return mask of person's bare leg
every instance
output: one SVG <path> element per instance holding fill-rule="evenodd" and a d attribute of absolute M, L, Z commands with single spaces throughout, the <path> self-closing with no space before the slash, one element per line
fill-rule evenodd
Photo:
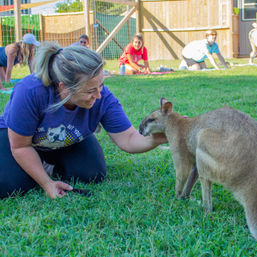
<path fill-rule="evenodd" d="M 257 52 L 257 47 L 251 42 L 252 51 L 251 51 L 250 55 L 249 64 L 253 65 L 255 63 L 253 61 L 256 56 Z"/>
<path fill-rule="evenodd" d="M 197 63 L 196 63 L 191 66 L 189 66 L 189 70 L 194 70 L 192 71 L 196 70 L 200 70 L 201 69 L 199 64 Z"/>
<path fill-rule="evenodd" d="M 4 67 L 0 67 L 0 82 L 5 81 L 5 72 Z"/>
<path fill-rule="evenodd" d="M 206 62 L 203 62 L 199 64 L 201 71 L 203 69 L 207 69 L 207 67 L 205 63 Z"/>
<path fill-rule="evenodd" d="M 186 62 L 183 58 L 179 66 L 179 69 L 188 69 L 188 67 Z"/>
<path fill-rule="evenodd" d="M 4 88 L 0 80 L 0 89 L 1 91 L 5 90 L 9 90 L 6 88 Z"/>
<path fill-rule="evenodd" d="M 129 64 L 125 64 L 125 74 L 128 75 L 136 74 L 136 72 Z"/>

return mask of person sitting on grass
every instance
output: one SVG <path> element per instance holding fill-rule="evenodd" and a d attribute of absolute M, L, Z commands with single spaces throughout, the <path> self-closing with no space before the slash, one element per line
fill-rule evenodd
<path fill-rule="evenodd" d="M 126 46 L 124 51 L 119 60 L 119 68 L 123 63 L 125 66 L 125 74 L 132 75 L 130 74 L 143 73 L 150 73 L 151 71 L 149 67 L 147 51 L 146 47 L 144 45 L 144 41 L 142 35 L 143 34 L 135 34 L 133 37 L 132 42 Z M 144 65 L 139 65 L 138 63 L 141 59 L 144 61 Z"/>
<path fill-rule="evenodd" d="M 186 45 L 182 52 L 183 59 L 179 67 L 180 69 L 199 70 L 205 69 L 207 68 L 204 60 L 208 58 L 210 62 L 214 67 L 214 68 L 218 70 L 220 69 L 213 57 L 212 54 L 215 53 L 224 67 L 228 68 L 224 58 L 220 52 L 218 45 L 216 42 L 217 34 L 216 30 L 211 29 L 213 30 L 210 30 L 206 31 L 206 39 L 201 40 L 193 41 Z"/>
<path fill-rule="evenodd" d="M 89 47 L 89 38 L 86 34 L 82 34 L 79 38 L 78 42 L 73 43 L 71 46 L 80 46 Z"/>
<path fill-rule="evenodd" d="M 1 83 L 2 82 L 9 82 L 11 77 L 11 73 L 14 65 L 18 63 L 22 64 L 27 63 L 29 66 L 30 72 L 32 72 L 32 62 L 34 54 L 34 46 L 38 47 L 41 43 L 35 39 L 37 38 L 32 34 L 28 33 L 23 36 L 23 40 L 22 41 L 10 44 L 4 47 L 0 47 L 0 90 L 4 90 L 4 88 Z"/>
<path fill-rule="evenodd" d="M 24 193 L 33 188 L 38 184 L 42 187 L 50 198 L 63 197 L 66 190 L 72 190 L 72 186 L 62 181 L 78 180 L 85 183 L 94 182 L 101 182 L 106 176 L 107 170 L 103 151 L 94 134 L 99 121 L 115 144 L 124 151 L 131 153 L 139 153 L 148 151 L 167 141 L 165 134 L 156 134 L 146 137 L 142 136 L 132 125 L 118 100 L 104 84 L 103 61 L 99 54 L 85 47 L 67 47 L 63 49 L 55 42 L 44 42 L 37 51 L 35 59 L 35 73 L 27 76 L 17 83 L 0 119 L 0 197 L 4 198 L 12 195 L 16 192 Z M 47 173 L 42 164 L 44 162 L 54 165 L 54 173 L 63 179 L 61 181 L 53 180 Z"/>

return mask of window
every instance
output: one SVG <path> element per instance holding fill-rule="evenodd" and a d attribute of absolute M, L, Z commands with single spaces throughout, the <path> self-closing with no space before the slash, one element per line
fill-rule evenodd
<path fill-rule="evenodd" d="M 242 0 L 242 20 L 256 20 L 257 6 L 257 0 Z"/>

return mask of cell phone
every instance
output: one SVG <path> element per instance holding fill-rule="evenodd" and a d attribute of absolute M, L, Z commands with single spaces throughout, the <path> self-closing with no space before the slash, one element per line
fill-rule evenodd
<path fill-rule="evenodd" d="M 69 192 L 73 192 L 84 196 L 92 196 L 92 191 L 86 189 L 74 188 L 72 188 L 74 189 Z"/>

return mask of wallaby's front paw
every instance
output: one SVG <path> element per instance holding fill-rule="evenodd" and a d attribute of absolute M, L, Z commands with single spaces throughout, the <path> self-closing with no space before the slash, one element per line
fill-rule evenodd
<path fill-rule="evenodd" d="M 204 206 L 204 211 L 205 215 L 206 215 L 212 212 L 212 206 Z"/>
<path fill-rule="evenodd" d="M 182 199 L 182 192 L 176 192 L 176 198 L 180 200 Z"/>
<path fill-rule="evenodd" d="M 179 199 L 184 200 L 190 198 L 190 194 L 184 194 L 182 193 L 179 198 Z"/>

